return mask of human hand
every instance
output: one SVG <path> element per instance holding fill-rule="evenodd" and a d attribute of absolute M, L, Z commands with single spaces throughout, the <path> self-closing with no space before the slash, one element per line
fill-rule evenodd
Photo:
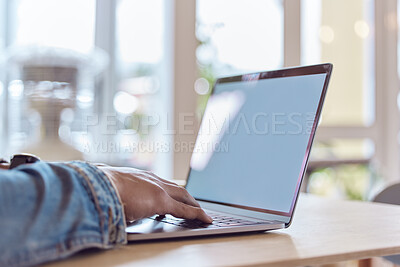
<path fill-rule="evenodd" d="M 170 181 L 163 179 L 148 171 L 125 167 L 112 167 L 105 165 L 98 164 L 97 166 L 103 171 L 114 185 L 119 194 L 124 207 L 125 215 L 128 221 L 132 221 L 152 216 L 156 214 L 161 215 L 170 214 L 178 218 L 191 219 L 198 219 L 209 224 L 213 220 L 202 210 L 194 198 L 183 188 Z"/>
<path fill-rule="evenodd" d="M 1 158 L 0 159 L 0 169 L 9 169 L 10 164 L 5 160 Z"/>

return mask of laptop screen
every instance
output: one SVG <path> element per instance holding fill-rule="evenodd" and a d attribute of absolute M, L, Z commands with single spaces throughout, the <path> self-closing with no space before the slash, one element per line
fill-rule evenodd
<path fill-rule="evenodd" d="M 191 160 L 191 169 L 186 188 L 196 199 L 225 204 L 278 214 L 287 215 L 291 213 L 298 189 L 307 161 L 320 109 L 322 105 L 321 100 L 325 94 L 325 82 L 328 76 L 328 72 L 289 76 L 284 74 L 274 77 L 267 72 L 240 76 L 218 80 L 208 102 L 203 118 Z"/>

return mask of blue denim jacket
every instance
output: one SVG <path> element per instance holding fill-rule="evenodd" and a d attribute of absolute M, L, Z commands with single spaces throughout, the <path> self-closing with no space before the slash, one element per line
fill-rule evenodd
<path fill-rule="evenodd" d="M 104 248 L 110 248 L 118 244 L 126 243 L 125 222 L 122 205 L 114 188 L 105 174 L 94 166 L 84 162 L 52 163 L 39 162 L 34 164 L 21 166 L 12 170 L 0 170 L 0 266 L 22 266 L 33 265 L 57 259 L 64 258 L 80 250 L 91 247 Z"/>

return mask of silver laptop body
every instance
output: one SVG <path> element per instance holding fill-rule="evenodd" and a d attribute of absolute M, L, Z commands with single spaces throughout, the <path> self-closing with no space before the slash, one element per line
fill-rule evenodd
<path fill-rule="evenodd" d="M 321 65 L 306 66 L 220 78 L 216 81 L 205 111 L 191 160 L 186 189 L 215 221 L 211 224 L 207 225 L 197 221 L 181 220 L 170 215 L 162 216 L 155 216 L 133 222 L 126 229 L 129 241 L 172 238 L 248 232 L 260 232 L 277 229 L 287 228 L 291 223 L 301 184 L 305 172 L 332 70 L 332 64 L 319 64 Z"/>

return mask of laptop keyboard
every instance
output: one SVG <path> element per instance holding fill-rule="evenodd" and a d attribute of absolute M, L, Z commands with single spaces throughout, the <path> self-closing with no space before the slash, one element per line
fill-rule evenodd
<path fill-rule="evenodd" d="M 228 227 L 239 226 L 252 225 L 263 224 L 268 223 L 263 221 L 253 221 L 241 218 L 233 217 L 226 214 L 215 213 L 207 211 L 207 214 L 213 218 L 212 224 L 207 224 L 199 220 L 189 220 L 177 218 L 170 215 L 160 216 L 155 216 L 150 218 L 162 222 L 167 223 L 178 226 L 192 229 L 201 228 L 215 228 Z"/>

